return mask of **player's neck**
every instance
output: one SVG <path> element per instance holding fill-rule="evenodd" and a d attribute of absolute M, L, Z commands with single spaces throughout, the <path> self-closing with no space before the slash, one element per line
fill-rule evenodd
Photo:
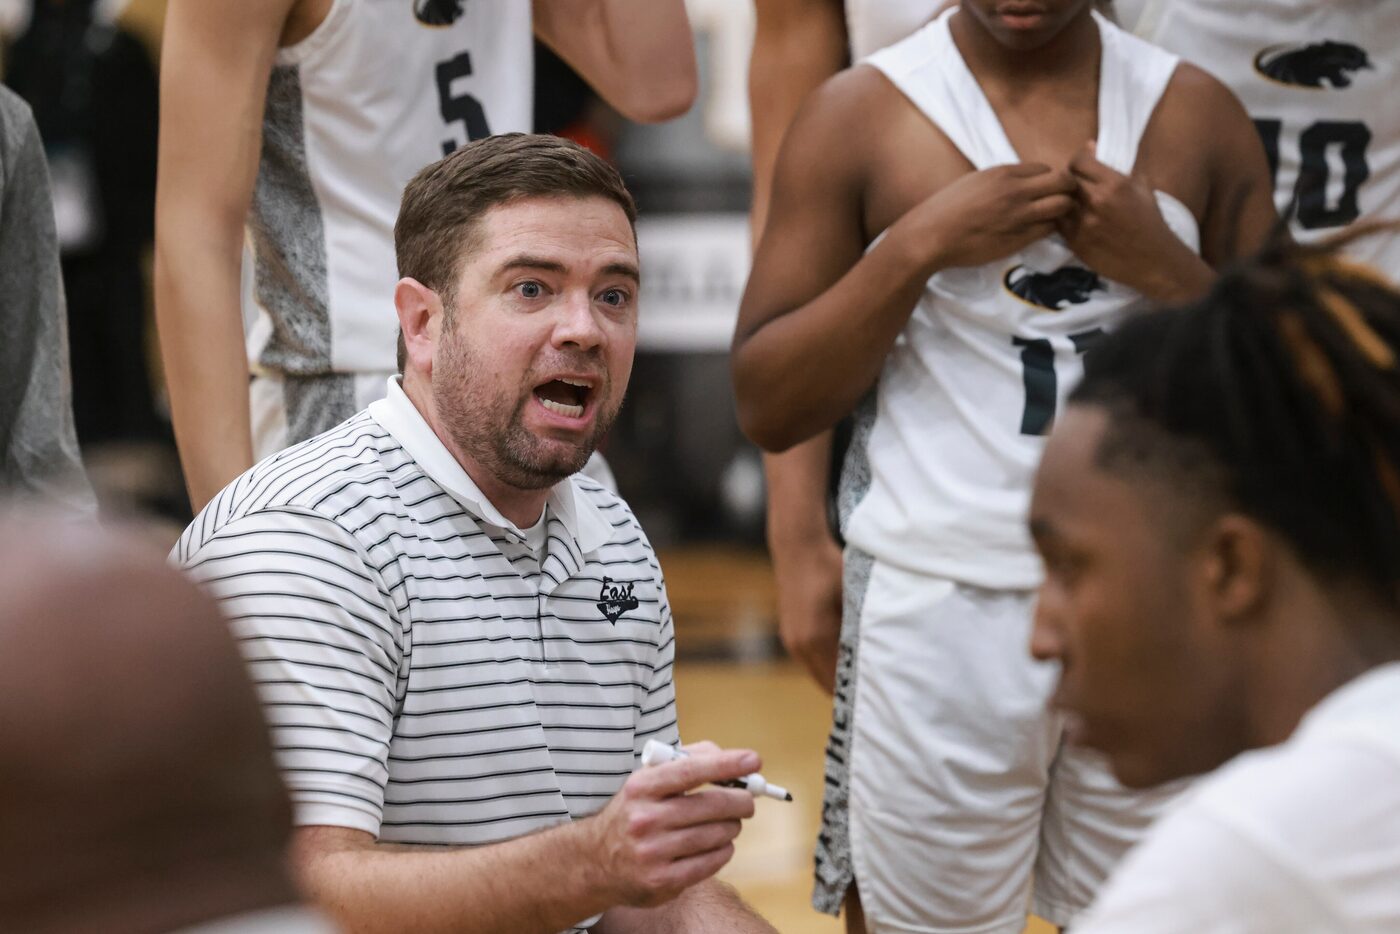
<path fill-rule="evenodd" d="M 1001 83 L 1043 82 L 1060 78 L 1072 80 L 1088 73 L 1097 74 L 1101 45 L 1099 28 L 1087 8 L 1045 44 L 1033 49 L 1016 49 L 1000 42 L 970 14 L 960 11 L 951 18 L 950 27 L 955 42 L 966 63 L 980 82 L 994 81 Z"/>
<path fill-rule="evenodd" d="M 1254 654 L 1251 699 L 1251 746 L 1268 746 L 1287 740 L 1306 713 L 1339 688 L 1377 666 L 1400 659 L 1400 620 L 1389 608 L 1377 606 L 1374 600 L 1302 586 L 1275 602 L 1281 607 L 1260 637 Z"/>

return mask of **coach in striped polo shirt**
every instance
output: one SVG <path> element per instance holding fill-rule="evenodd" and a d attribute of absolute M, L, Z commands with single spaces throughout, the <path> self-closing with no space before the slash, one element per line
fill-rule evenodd
<path fill-rule="evenodd" d="M 672 679 L 673 627 L 658 561 L 635 517 L 620 498 L 578 473 L 620 407 L 634 358 L 638 277 L 633 203 L 616 171 L 586 150 L 555 138 L 514 134 L 478 140 L 422 171 L 406 188 L 395 232 L 401 379 L 391 380 L 388 396 L 330 431 L 261 462 L 224 489 L 185 530 L 173 557 L 221 598 L 260 692 L 283 774 L 296 804 L 294 859 L 304 884 L 329 912 L 356 931 L 628 932 L 773 931 L 711 877 L 733 854 L 732 841 L 754 804 L 747 792 L 698 786 L 758 769 L 754 752 L 708 748 L 688 760 L 632 772 L 646 739 L 678 742 Z"/>

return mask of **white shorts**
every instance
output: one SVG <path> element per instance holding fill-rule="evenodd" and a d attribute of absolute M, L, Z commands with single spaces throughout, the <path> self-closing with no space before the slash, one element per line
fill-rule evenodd
<path fill-rule="evenodd" d="M 396 373 L 372 372 L 349 374 L 332 374 L 314 377 L 291 377 L 280 375 L 255 375 L 250 382 L 250 414 L 255 462 L 330 429 L 386 395 L 388 378 Z M 581 472 L 617 493 L 616 479 L 603 456 L 595 451 Z"/>
<path fill-rule="evenodd" d="M 906 572 L 848 550 L 847 627 L 857 629 L 853 639 L 843 632 L 843 654 L 850 655 L 843 692 L 852 709 L 837 712 L 828 767 L 828 796 L 818 866 L 817 906 L 831 910 L 854 875 L 870 934 L 890 932 L 1020 934 L 1028 909 L 1057 925 L 1068 925 L 1089 903 L 1112 868 L 1180 789 L 1180 784 L 1144 793 L 1122 789 L 1096 754 L 1064 744 L 1062 719 L 1045 706 L 1057 676 L 1054 666 L 1033 661 L 1028 652 L 1034 592 L 987 590 Z"/>

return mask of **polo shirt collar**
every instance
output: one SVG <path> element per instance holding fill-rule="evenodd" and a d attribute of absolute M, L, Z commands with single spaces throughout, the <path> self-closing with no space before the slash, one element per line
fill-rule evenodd
<path fill-rule="evenodd" d="M 441 441 L 403 390 L 400 376 L 389 377 L 386 397 L 369 405 L 369 415 L 398 441 L 424 472 L 428 476 L 467 510 L 489 524 L 504 529 L 524 542 L 523 532 L 493 505 Z M 546 506 L 559 520 L 584 554 L 594 551 L 613 538 L 614 528 L 595 503 L 577 487 L 575 477 L 569 477 L 551 487 Z"/>

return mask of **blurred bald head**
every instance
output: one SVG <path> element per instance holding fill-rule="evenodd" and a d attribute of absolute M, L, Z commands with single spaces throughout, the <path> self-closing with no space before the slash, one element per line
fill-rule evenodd
<path fill-rule="evenodd" d="M 271 755 L 260 710 L 231 637 L 213 601 L 166 564 L 162 555 L 131 534 L 65 523 L 47 515 L 0 514 L 0 929 L 35 931 L 161 931 L 290 902 L 295 898 L 282 861 L 289 830 L 289 806 Z"/>

